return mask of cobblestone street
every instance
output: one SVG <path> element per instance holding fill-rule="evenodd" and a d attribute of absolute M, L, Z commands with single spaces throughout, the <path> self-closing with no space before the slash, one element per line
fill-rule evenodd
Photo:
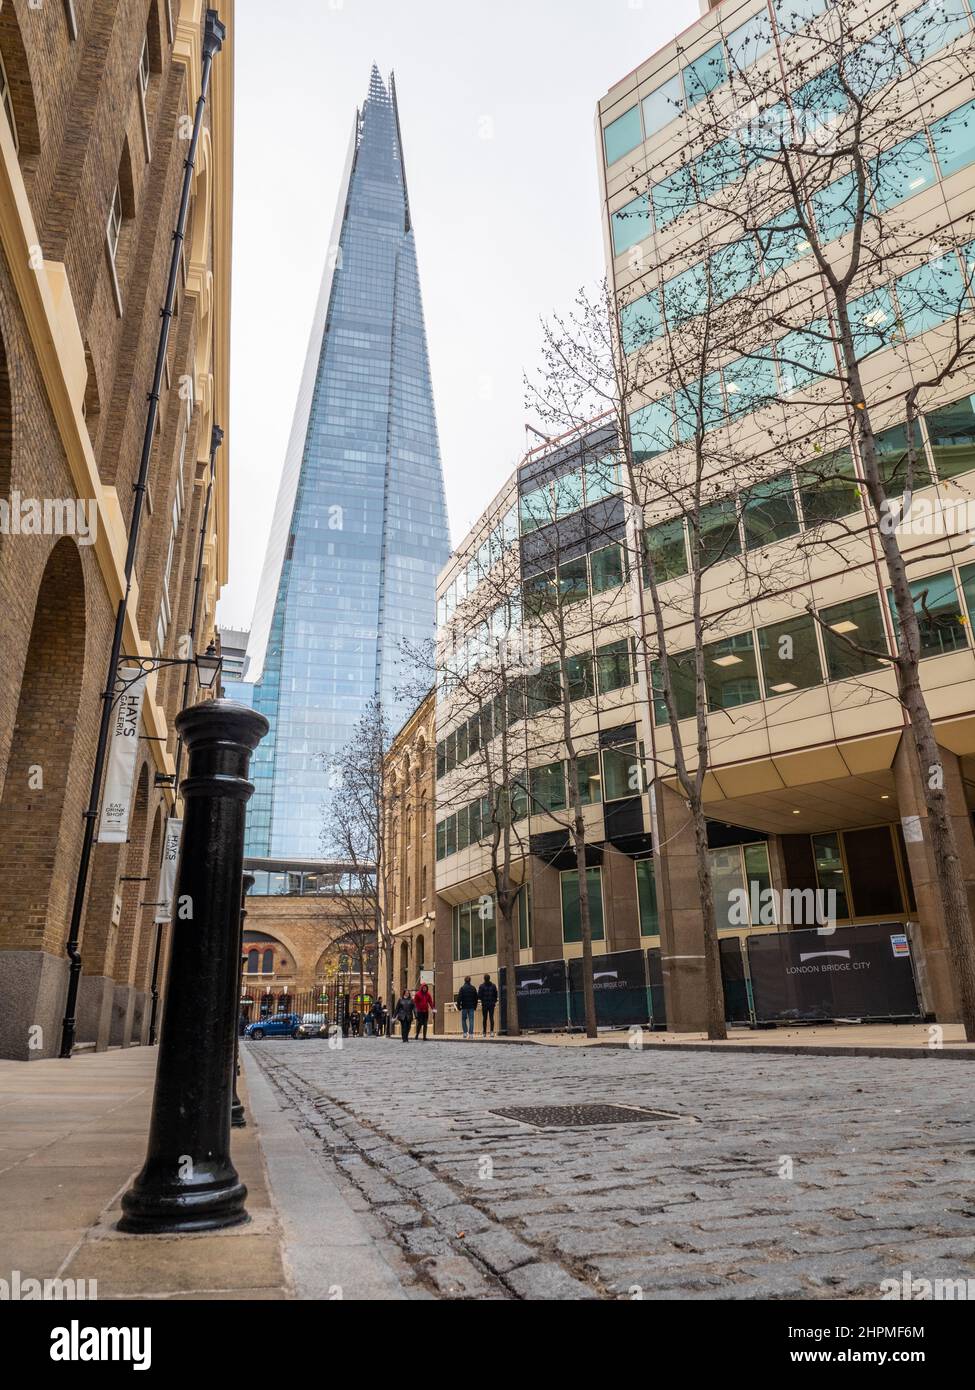
<path fill-rule="evenodd" d="M 265 1041 L 248 1049 L 287 1104 L 294 1123 L 355 1185 L 404 1252 L 415 1295 L 454 1298 L 621 1298 L 799 1299 L 878 1298 L 884 1278 L 975 1278 L 975 1102 L 968 1062 L 868 1058 L 743 1056 L 447 1042 L 422 1044 L 362 1039 L 333 1050 L 324 1042 Z M 491 1113 L 507 1107 L 596 1103 L 662 1110 L 675 1116 L 605 1126 L 541 1129 Z"/>

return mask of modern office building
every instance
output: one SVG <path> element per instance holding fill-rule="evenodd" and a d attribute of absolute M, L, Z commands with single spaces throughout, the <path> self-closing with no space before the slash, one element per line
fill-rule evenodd
<path fill-rule="evenodd" d="M 220 641 L 220 652 L 222 663 L 222 681 L 225 687 L 230 683 L 234 686 L 245 681 L 248 667 L 247 646 L 250 631 L 221 627 L 219 631 Z"/>
<path fill-rule="evenodd" d="M 401 643 L 429 643 L 435 636 L 435 579 L 449 552 L 449 537 L 413 230 L 393 78 L 386 85 L 374 67 L 365 105 L 357 114 L 279 491 L 248 649 L 254 706 L 269 718 L 271 730 L 252 766 L 256 791 L 248 813 L 248 854 L 314 857 L 320 853 L 328 764 L 348 743 L 370 700 L 380 696 L 392 728 L 409 709 L 397 697 L 407 675 L 401 663 Z"/>
<path fill-rule="evenodd" d="M 967 0 L 872 7 L 825 0 L 722 0 L 664 49 L 643 61 L 599 100 L 597 116 L 608 276 L 618 302 L 629 389 L 622 414 L 635 473 L 620 479 L 620 518 L 601 469 L 593 503 L 588 474 L 600 426 L 531 455 L 455 553 L 439 581 L 441 650 L 437 689 L 437 981 L 441 996 L 465 975 L 498 968 L 495 921 L 482 910 L 493 889 L 482 775 L 486 742 L 497 765 L 502 718 L 509 750 L 511 811 L 518 843 L 511 874 L 527 886 L 520 903 L 522 962 L 569 961 L 579 953 L 579 881 L 566 830 L 566 746 L 558 747 L 565 671 L 586 817 L 586 859 L 595 952 L 659 946 L 668 1026 L 680 1030 L 704 1027 L 703 923 L 691 822 L 676 774 L 676 750 L 661 692 L 661 663 L 650 599 L 648 553 L 655 567 L 684 754 L 696 766 L 690 574 L 699 555 L 709 763 L 703 790 L 721 955 L 747 975 L 742 944 L 814 923 L 753 914 L 751 893 L 832 894 L 846 962 L 869 939 L 913 966 L 912 1009 L 946 1022 L 958 1018 L 918 759 L 887 654 L 896 652 L 896 616 L 876 525 L 870 527 L 855 410 L 870 407 L 885 486 L 896 498 L 907 468 L 904 395 L 920 382 L 915 506 L 954 508 L 970 499 L 975 461 L 975 375 L 971 350 L 952 357 L 950 343 L 974 338 L 975 17 Z M 940 766 L 970 898 L 975 903 L 975 651 L 975 553 L 969 525 L 951 533 L 901 532 L 922 635 L 921 681 L 938 735 Z M 847 86 L 871 108 L 865 271 L 850 289 L 863 400 L 855 402 L 838 385 L 835 318 L 813 247 L 774 197 L 771 177 L 757 205 L 767 226 L 743 226 L 754 180 L 763 179 L 762 141 L 810 122 L 827 157 L 809 215 L 830 266 L 852 252 L 850 167 L 828 162 L 830 130 L 841 130 L 855 102 L 837 79 L 837 23 L 847 24 Z M 528 631 L 526 688 L 472 720 L 472 677 L 501 632 Z M 558 653 L 541 613 L 547 591 L 572 602 Z M 700 457 L 704 501 L 692 516 L 683 504 Z M 687 343 L 711 354 L 696 379 Z M 483 596 L 492 591 L 507 607 L 495 623 Z M 707 313 L 715 335 L 694 335 Z M 730 908 L 748 902 L 744 922 Z"/>
<path fill-rule="evenodd" d="M 0 663 L 0 1056 L 31 1060 L 57 1054 L 70 964 L 65 951 L 116 611 L 126 586 L 123 567 L 186 154 L 185 130 L 199 100 L 206 5 L 200 0 L 140 0 L 94 5 L 13 4 L 0 9 Z M 200 556 L 197 644 L 203 652 L 213 636 L 217 599 L 227 579 L 230 433 L 228 416 L 233 114 L 234 2 L 220 0 L 228 37 L 214 60 L 182 261 L 124 637 L 124 653 L 172 661 L 189 629 Z M 163 985 L 170 927 L 154 921 L 166 817 L 178 814 L 174 777 L 185 668 L 171 664 L 150 675 L 142 701 L 127 840 L 95 844 L 81 934 L 77 1041 L 100 1049 L 147 1040 L 153 988 Z M 54 526 L 10 525 L 15 512 L 57 500 Z M 201 552 L 213 425 L 223 428 Z"/>

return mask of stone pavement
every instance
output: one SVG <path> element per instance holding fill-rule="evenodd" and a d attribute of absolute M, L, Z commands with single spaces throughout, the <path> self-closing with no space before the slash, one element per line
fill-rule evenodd
<path fill-rule="evenodd" d="M 877 1298 L 886 1278 L 975 1278 L 975 1100 L 969 1066 L 936 1055 L 915 1060 L 886 1057 L 799 1057 L 657 1049 L 557 1048 L 440 1041 L 435 1045 L 363 1038 L 334 1049 L 324 1042 L 261 1041 L 246 1049 L 284 1098 L 315 1151 L 336 1162 L 403 1252 L 412 1274 L 409 1296 L 494 1299 L 800 1299 Z M 598 1128 L 540 1129 L 491 1113 L 503 1107 L 607 1101 L 671 1112 L 672 1117 Z"/>
<path fill-rule="evenodd" d="M 248 1191 L 249 1222 L 226 1231 L 178 1236 L 134 1236 L 115 1231 L 121 1195 L 145 1158 L 156 1049 L 137 1048 L 27 1063 L 0 1061 L 0 1279 L 50 1279 L 97 1280 L 97 1297 L 167 1299 L 406 1298 L 394 1266 L 402 1257 L 359 1204 L 358 1212 L 336 1186 L 325 1161 L 309 1149 L 258 1072 L 251 1094 L 243 1077 L 240 1092 L 250 1115 L 247 1128 L 232 1131 L 232 1157 Z"/>

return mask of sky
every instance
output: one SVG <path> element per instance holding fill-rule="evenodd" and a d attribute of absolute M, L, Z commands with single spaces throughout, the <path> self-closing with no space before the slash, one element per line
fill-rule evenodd
<path fill-rule="evenodd" d="M 523 377 L 539 363 L 540 319 L 568 306 L 579 287 L 598 284 L 604 269 L 594 120 L 596 103 L 606 90 L 699 16 L 696 0 L 247 0 L 235 0 L 235 181 L 232 304 L 230 460 L 230 576 L 217 614 L 222 627 L 249 627 L 356 108 L 365 98 L 372 63 L 395 74 L 452 536 L 457 544 L 512 470 L 526 447 Z"/>

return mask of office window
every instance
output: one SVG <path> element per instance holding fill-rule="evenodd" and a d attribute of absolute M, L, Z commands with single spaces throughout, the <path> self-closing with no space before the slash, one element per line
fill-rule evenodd
<path fill-rule="evenodd" d="M 882 669 L 887 665 L 869 653 L 888 651 L 888 646 L 879 599 L 875 594 L 867 594 L 857 599 L 822 609 L 819 615 L 825 625 L 823 633 L 828 676 L 829 680 L 848 679 Z M 844 638 L 867 649 L 860 651 L 849 645 Z"/>
<path fill-rule="evenodd" d="M 594 660 L 591 652 L 584 652 L 567 657 L 565 665 L 570 701 L 593 697 L 595 693 Z"/>
<path fill-rule="evenodd" d="M 554 505 L 550 487 L 546 486 L 521 496 L 519 504 L 521 533 L 523 536 L 554 522 Z"/>
<path fill-rule="evenodd" d="M 854 350 L 858 361 L 885 347 L 898 336 L 895 309 L 889 293 L 886 289 L 879 289 L 862 296 L 848 305 Z"/>
<path fill-rule="evenodd" d="M 865 98 L 890 84 L 904 71 L 905 59 L 901 46 L 900 34 L 893 25 L 861 45 L 844 59 L 844 75 L 848 86 L 854 97 Z"/>
<path fill-rule="evenodd" d="M 765 546 L 798 533 L 799 527 L 791 474 L 787 473 L 753 486 L 742 494 L 742 513 L 746 548 L 751 549 Z"/>
<path fill-rule="evenodd" d="M 825 245 L 840 238 L 853 229 L 855 224 L 858 200 L 858 193 L 855 174 L 848 173 L 824 188 L 812 194 L 811 201 L 820 244 Z M 869 203 L 865 213 L 869 216 Z"/>
<path fill-rule="evenodd" d="M 602 783 L 599 754 L 594 753 L 577 757 L 576 762 L 580 801 L 582 805 L 600 804 L 602 799 L 601 787 Z"/>
<path fill-rule="evenodd" d="M 742 174 L 742 145 L 738 136 L 731 136 L 713 145 L 693 162 L 693 178 L 700 201 L 707 201 L 728 185 L 739 180 Z"/>
<path fill-rule="evenodd" d="M 467 812 L 469 836 L 469 844 L 473 846 L 478 844 L 484 835 L 484 827 L 482 821 L 482 800 L 478 800 L 467 806 Z M 425 888 L 423 895 L 425 897 Z"/>
<path fill-rule="evenodd" d="M 757 233 L 764 274 L 769 277 L 793 264 L 811 251 L 811 243 L 800 225 L 797 209 L 788 207 L 762 227 Z"/>
<path fill-rule="evenodd" d="M 763 10 L 729 33 L 726 40 L 730 67 L 733 74 L 744 70 L 772 48 L 771 23 L 766 12 Z"/>
<path fill-rule="evenodd" d="M 527 714 L 529 718 L 552 708 L 561 703 L 561 680 L 558 664 L 549 664 L 527 678 Z"/>
<path fill-rule="evenodd" d="M 699 567 L 702 569 L 742 553 L 735 499 L 728 498 L 701 508 L 698 514 L 696 533 L 692 520 L 690 526 L 690 537 L 692 547 L 697 540 L 699 555 Z"/>
<path fill-rule="evenodd" d="M 796 470 L 803 516 L 806 526 L 810 527 L 853 514 L 861 509 L 858 483 L 850 450 L 842 450 L 803 462 Z"/>
<path fill-rule="evenodd" d="M 689 442 L 698 435 L 723 424 L 726 417 L 725 402 L 721 371 L 714 371 L 702 379 L 688 384 L 675 393 L 674 401 L 677 417 L 677 427 L 678 439 L 682 442 Z"/>
<path fill-rule="evenodd" d="M 663 287 L 664 316 L 669 330 L 674 331 L 684 323 L 706 311 L 709 303 L 709 285 L 707 271 L 703 263 L 699 263 L 668 280 Z"/>
<path fill-rule="evenodd" d="M 811 837 L 818 887 L 823 893 L 836 892 L 836 918 L 841 921 L 850 919 L 849 898 L 840 845 L 840 836 L 835 833 L 815 835 Z"/>
<path fill-rule="evenodd" d="M 889 496 L 900 495 L 905 490 L 908 472 L 908 445 L 906 425 L 896 425 L 880 432 L 875 436 L 878 464 L 886 492 Z M 912 483 L 915 490 L 929 484 L 931 479 L 921 434 L 920 421 L 915 426 L 915 454 Z"/>
<path fill-rule="evenodd" d="M 639 106 L 634 106 L 603 129 L 604 141 L 607 164 L 612 164 L 630 152 L 642 142 L 643 137 L 642 133 Z"/>
<path fill-rule="evenodd" d="M 579 900 L 579 876 L 577 870 L 568 870 L 561 873 L 562 926 L 564 943 L 580 942 L 582 938 L 581 910 Z M 595 941 L 604 939 L 603 909 L 600 867 L 586 869 L 586 878 L 591 938 Z"/>
<path fill-rule="evenodd" d="M 848 98 L 840 80 L 837 67 L 833 66 L 819 74 L 793 93 L 792 100 L 797 137 L 804 143 L 817 141 L 839 122 L 848 105 Z"/>
<path fill-rule="evenodd" d="M 624 638 L 596 649 L 597 688 L 600 694 L 606 694 L 616 690 L 626 688 L 632 683 L 630 646 L 629 639 Z"/>
<path fill-rule="evenodd" d="M 603 798 L 606 803 L 631 798 L 640 794 L 643 787 L 643 776 L 637 746 L 633 743 L 602 749 L 603 773 Z"/>
<path fill-rule="evenodd" d="M 642 102 L 645 134 L 648 139 L 675 119 L 685 110 L 680 76 L 675 76 L 650 93 Z"/>
<path fill-rule="evenodd" d="M 586 464 L 585 469 L 585 505 L 590 506 L 599 501 L 618 494 L 621 489 L 621 464 L 616 454 L 607 454 L 600 459 Z"/>
<path fill-rule="evenodd" d="M 559 568 L 559 589 L 560 599 L 563 606 L 578 602 L 588 597 L 588 575 L 586 557 L 584 555 L 562 564 Z"/>
<path fill-rule="evenodd" d="M 643 407 L 629 415 L 629 426 L 632 448 L 635 462 L 645 462 L 672 448 L 674 441 L 674 419 L 671 398 L 667 397 Z"/>
<path fill-rule="evenodd" d="M 555 514 L 557 519 L 581 510 L 584 504 L 583 481 L 582 468 L 560 475 L 553 483 Z"/>
<path fill-rule="evenodd" d="M 590 557 L 592 593 L 605 592 L 620 587 L 625 579 L 625 570 L 623 550 L 621 545 L 612 545 L 592 553 Z"/>
<path fill-rule="evenodd" d="M 683 518 L 663 522 L 649 528 L 644 534 L 644 551 L 653 561 L 655 579 L 659 583 L 684 575 L 688 572 L 688 561 Z M 644 585 L 649 586 L 649 567 L 644 563 Z"/>
<path fill-rule="evenodd" d="M 436 858 L 438 862 L 446 857 L 446 822 L 442 821 L 437 824 L 436 829 Z"/>
<path fill-rule="evenodd" d="M 966 298 L 966 286 L 957 257 L 952 253 L 916 268 L 896 280 L 895 286 L 902 319 L 904 336 L 909 339 L 919 335 L 966 311 L 970 307 Z"/>
<path fill-rule="evenodd" d="M 730 417 L 737 418 L 749 414 L 770 404 L 778 399 L 779 390 L 775 364 L 771 358 L 757 355 L 741 359 L 724 369 L 724 382 Z"/>
<path fill-rule="evenodd" d="M 653 290 L 621 308 L 621 334 L 624 352 L 630 354 L 643 345 L 653 341 L 662 335 L 663 327 L 659 296 L 657 290 Z"/>
<path fill-rule="evenodd" d="M 445 825 L 445 855 L 448 857 L 457 852 L 457 818 L 456 814 L 447 818 Z"/>
<path fill-rule="evenodd" d="M 108 217 L 107 230 L 108 246 L 113 268 L 115 264 L 122 224 L 123 216 L 122 199 L 120 185 L 117 181 L 114 189 Z"/>
<path fill-rule="evenodd" d="M 636 861 L 635 866 L 641 936 L 659 937 L 659 914 L 656 891 L 654 859 L 649 858 Z"/>
<path fill-rule="evenodd" d="M 706 682 L 709 708 L 712 712 L 736 707 L 760 699 L 760 691 L 752 632 L 748 631 L 707 645 L 704 649 Z"/>
<path fill-rule="evenodd" d="M 830 6 L 833 0 L 773 0 L 773 10 L 778 28 L 783 35 L 790 36 L 799 33 Z"/>
<path fill-rule="evenodd" d="M 713 302 L 723 304 L 756 283 L 759 277 L 759 263 L 754 241 L 749 237 L 720 247 L 709 260 L 709 271 Z"/>
<path fill-rule="evenodd" d="M 566 809 L 565 765 L 560 761 L 531 770 L 530 777 L 532 808 L 533 814 L 545 811 L 553 812 Z"/>
<path fill-rule="evenodd" d="M 660 231 L 695 205 L 696 200 L 692 170 L 687 164 L 651 187 L 651 197 L 656 228 Z"/>
<path fill-rule="evenodd" d="M 930 126 L 930 133 L 942 176 L 947 178 L 975 161 L 975 101 L 971 101 Z"/>
<path fill-rule="evenodd" d="M 877 210 L 883 212 L 933 184 L 936 179 L 936 173 L 927 140 L 923 133 L 904 140 L 879 156 L 874 162 L 872 170 L 873 196 Z"/>
<path fill-rule="evenodd" d="M 739 895 L 744 893 L 749 904 L 755 899 L 761 908 L 762 902 L 761 895 L 771 886 L 767 843 L 759 842 L 743 846 L 736 845 L 709 850 L 709 857 L 714 893 L 715 922 L 718 930 L 740 930 L 740 921 L 731 922 L 731 907 L 739 901 Z M 760 925 L 759 920 L 752 920 L 752 925 Z"/>
<path fill-rule="evenodd" d="M 833 347 L 832 331 L 827 320 L 819 320 L 810 325 L 808 329 L 793 331 L 778 341 L 775 348 L 780 370 L 781 387 L 784 394 L 791 394 L 836 373 L 836 360 Z"/>
<path fill-rule="evenodd" d="M 751 900 L 753 884 L 757 889 L 759 903 L 761 901 L 761 895 L 771 888 L 771 879 L 768 848 L 768 843 L 763 841 L 741 846 L 743 864 L 745 873 L 745 883 Z"/>
<path fill-rule="evenodd" d="M 457 829 L 456 834 L 456 847 L 458 852 L 468 848 L 470 841 L 469 807 L 463 807 L 456 814 Z M 408 897 L 405 906 L 409 906 Z"/>
<path fill-rule="evenodd" d="M 668 668 L 676 716 L 678 720 L 694 717 L 696 710 L 696 688 L 695 655 L 693 651 L 669 655 Z M 663 691 L 663 681 L 660 661 L 654 661 L 652 668 L 652 681 L 655 694 L 654 703 L 656 725 L 667 724 L 669 719 Z"/>
<path fill-rule="evenodd" d="M 947 572 L 911 581 L 910 587 L 918 620 L 922 657 L 935 656 L 963 649 L 967 644 L 960 603 L 953 575 Z M 887 595 L 896 634 L 900 631 L 892 590 L 888 590 Z"/>
<path fill-rule="evenodd" d="M 945 479 L 975 469 L 975 394 L 925 414 L 925 419 L 935 464 L 939 477 Z"/>
<path fill-rule="evenodd" d="M 687 67 L 683 73 L 684 95 L 689 109 L 698 104 L 727 79 L 727 72 L 723 48 L 719 42 Z"/>
<path fill-rule="evenodd" d="M 529 797 L 527 787 L 527 774 L 521 774 L 512 780 L 509 796 L 511 815 L 513 821 L 517 822 L 523 819 L 528 814 L 529 806 Z"/>
<path fill-rule="evenodd" d="M 761 629 L 758 633 L 758 644 L 766 691 L 769 697 L 815 687 L 823 683 L 823 674 L 816 637 L 816 624 L 811 616 L 796 616 Z"/>
<path fill-rule="evenodd" d="M 614 251 L 617 256 L 622 254 L 651 234 L 648 196 L 644 194 L 634 199 L 612 214 L 611 220 Z"/>
<path fill-rule="evenodd" d="M 901 18 L 900 22 L 907 50 L 913 62 L 919 64 L 926 58 L 939 51 L 963 33 L 967 33 L 970 28 L 965 0 L 927 0 L 917 8 Z"/>

